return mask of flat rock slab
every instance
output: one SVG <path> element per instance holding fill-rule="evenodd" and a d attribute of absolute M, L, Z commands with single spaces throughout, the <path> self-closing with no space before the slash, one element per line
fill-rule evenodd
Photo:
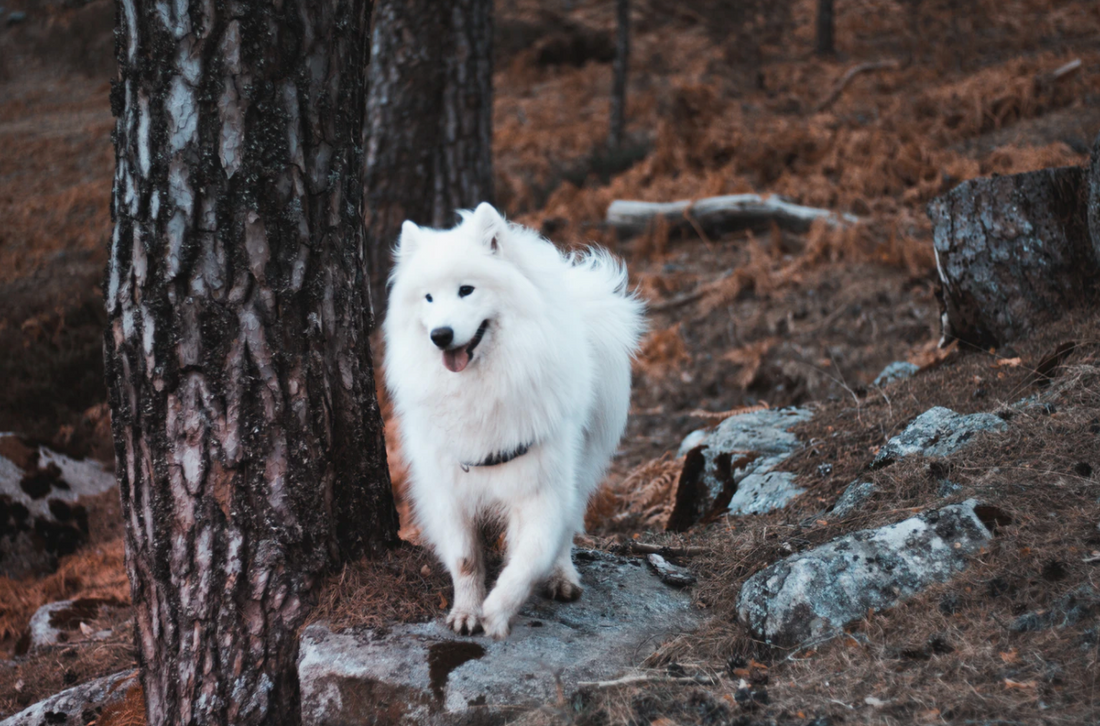
<path fill-rule="evenodd" d="M 599 552 L 578 551 L 575 556 L 586 589 L 579 602 L 561 604 L 535 596 L 521 612 L 508 639 L 497 643 L 483 636 L 465 637 L 452 633 L 441 620 L 419 624 L 404 624 L 381 630 L 348 630 L 336 634 L 323 624 L 310 625 L 302 635 L 299 665 L 303 726 L 332 726 L 355 723 L 382 723 L 398 725 L 502 724 L 517 714 L 544 704 L 558 702 L 559 686 L 567 699 L 580 682 L 613 678 L 638 665 L 664 641 L 699 625 L 701 614 L 692 608 L 689 593 L 665 586 L 640 559 L 626 559 Z"/>
<path fill-rule="evenodd" d="M 831 636 L 845 626 L 865 616 L 870 608 L 882 610 L 909 598 L 931 584 L 946 581 L 966 567 L 970 555 L 982 547 L 992 535 L 975 511 L 976 501 L 970 500 L 961 504 L 952 505 L 880 528 L 860 531 L 779 561 L 750 577 L 741 588 L 737 614 L 755 636 L 775 645 L 788 647 Z"/>
<path fill-rule="evenodd" d="M 16 655 L 37 652 L 59 644 L 106 638 L 111 634 L 111 630 L 101 631 L 91 630 L 88 624 L 100 617 L 105 611 L 129 607 L 126 604 L 112 599 L 94 598 L 81 598 L 76 600 L 67 600 L 50 603 L 39 608 L 32 617 L 29 623 L 26 637 L 16 644 Z"/>
<path fill-rule="evenodd" d="M 900 434 L 889 440 L 880 450 L 871 463 L 873 469 L 884 467 L 896 461 L 910 456 L 941 457 L 952 454 L 968 445 L 975 434 L 985 431 L 1004 432 L 1008 426 L 1000 417 L 988 413 L 960 414 L 943 407 L 934 407 L 919 416 Z"/>
<path fill-rule="evenodd" d="M 86 539 L 88 531 L 87 511 L 81 502 L 86 498 L 101 494 L 115 486 L 115 476 L 100 464 L 90 460 L 75 460 L 12 434 L 0 433 L 0 575 L 16 578 L 53 570 L 60 556 L 72 553 Z"/>
<path fill-rule="evenodd" d="M 138 683 L 137 672 L 132 670 L 114 674 L 70 688 L 32 706 L 0 722 L 0 726 L 84 726 L 97 720 L 104 707 L 122 700 L 131 686 Z"/>
<path fill-rule="evenodd" d="M 743 515 L 764 513 L 783 507 L 803 491 L 794 485 L 794 474 L 773 470 L 802 444 L 789 428 L 813 418 L 811 411 L 799 408 L 761 410 L 727 418 L 711 431 L 695 431 L 681 443 L 680 454 L 686 457 L 668 526 L 672 531 L 683 531 L 705 517 L 726 513 Z"/>

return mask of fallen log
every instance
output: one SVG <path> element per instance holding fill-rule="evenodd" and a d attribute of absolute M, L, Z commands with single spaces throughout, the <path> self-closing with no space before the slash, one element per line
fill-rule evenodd
<path fill-rule="evenodd" d="M 754 194 L 739 194 L 662 203 L 630 200 L 614 200 L 607 210 L 606 222 L 624 238 L 643 233 L 658 217 L 664 217 L 672 229 L 701 228 L 708 234 L 718 234 L 738 229 L 762 227 L 774 222 L 782 228 L 802 232 L 807 231 L 815 221 L 821 219 L 832 226 L 859 223 L 859 218 L 849 214 L 841 214 L 828 210 L 798 205 L 777 197 Z"/>
<path fill-rule="evenodd" d="M 1044 320 L 1059 316 L 1064 310 L 1090 298 L 1099 259 L 1089 234 L 1089 185 L 1087 170 L 1077 167 L 1061 167 L 1007 176 L 969 180 L 928 204 L 928 213 L 934 225 L 933 242 L 942 288 L 941 302 L 942 346 L 957 338 L 980 347 L 997 346 L 1028 334 Z"/>

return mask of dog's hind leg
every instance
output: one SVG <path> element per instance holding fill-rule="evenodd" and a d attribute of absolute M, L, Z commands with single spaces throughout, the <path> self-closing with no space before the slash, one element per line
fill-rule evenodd
<path fill-rule="evenodd" d="M 565 602 L 571 602 L 579 599 L 583 592 L 583 588 L 580 583 L 580 576 L 575 567 L 572 560 L 572 538 L 570 535 L 565 541 L 553 567 L 553 571 L 546 584 L 546 595 L 553 599 Z"/>

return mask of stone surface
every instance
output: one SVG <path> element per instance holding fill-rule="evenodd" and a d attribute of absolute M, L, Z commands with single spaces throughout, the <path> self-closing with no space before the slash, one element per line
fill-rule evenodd
<path fill-rule="evenodd" d="M 137 672 L 132 670 L 114 674 L 65 690 L 18 713 L 0 722 L 0 726 L 84 726 L 96 720 L 100 711 L 106 706 L 121 700 L 131 686 L 138 683 Z"/>
<path fill-rule="evenodd" d="M 115 486 L 115 477 L 100 464 L 90 460 L 78 461 L 10 434 L 0 434 L 0 576 L 17 577 L 52 570 L 60 556 L 71 553 L 86 539 L 88 531 L 87 511 L 81 500 L 106 492 Z"/>
<path fill-rule="evenodd" d="M 830 512 L 831 516 L 835 518 L 844 518 L 857 511 L 867 502 L 874 493 L 876 488 L 873 482 L 856 480 L 847 487 Z"/>
<path fill-rule="evenodd" d="M 865 530 L 841 537 L 822 546 L 786 558 L 753 575 L 741 588 L 738 604 L 739 617 L 756 637 L 779 646 L 793 646 L 833 635 L 845 626 L 865 616 L 870 608 L 881 610 L 909 598 L 933 583 L 944 582 L 966 566 L 969 556 L 981 548 L 992 535 L 975 512 L 976 501 L 969 500 L 880 528 Z"/>
<path fill-rule="evenodd" d="M 896 361 L 887 365 L 873 381 L 873 385 L 880 387 L 885 386 L 896 381 L 903 380 L 911 377 L 919 371 L 919 367 L 912 363 L 904 361 Z"/>
<path fill-rule="evenodd" d="M 1100 611 L 1100 597 L 1090 584 L 1086 583 L 1058 599 L 1050 609 L 1025 613 L 1016 618 L 1009 628 L 1016 632 L 1038 631 L 1050 628 L 1063 628 L 1073 626 L 1087 618 L 1096 616 Z"/>
<path fill-rule="evenodd" d="M 1003 432 L 1008 426 L 1000 417 L 990 413 L 960 414 L 943 407 L 934 407 L 917 417 L 903 432 L 889 440 L 880 450 L 871 463 L 871 468 L 881 468 L 907 456 L 943 457 L 958 451 L 968 444 L 975 434 L 984 431 Z"/>
<path fill-rule="evenodd" d="M 723 513 L 742 514 L 764 513 L 784 506 L 803 491 L 793 485 L 794 475 L 772 470 L 800 446 L 799 439 L 788 429 L 811 418 L 813 414 L 804 408 L 762 409 L 728 418 L 712 430 L 692 432 L 681 443 L 680 454 L 685 456 L 685 465 L 677 488 L 675 505 L 667 528 L 676 531 L 685 530 L 703 518 Z"/>
<path fill-rule="evenodd" d="M 429 623 L 397 625 L 380 631 L 356 630 L 333 633 L 323 624 L 312 625 L 303 632 L 299 664 L 304 726 L 332 726 L 355 723 L 416 724 L 496 724 L 536 706 L 557 701 L 559 683 L 567 700 L 579 682 L 613 678 L 640 664 L 662 642 L 699 624 L 701 615 L 691 606 L 689 593 L 663 585 L 641 559 L 626 559 L 600 552 L 579 551 L 574 554 L 586 588 L 582 597 L 574 603 L 557 603 L 534 595 L 515 622 L 511 636 L 498 643 L 482 636 L 464 637 L 456 635 L 439 619 Z"/>
<path fill-rule="evenodd" d="M 126 607 L 123 603 L 112 600 L 97 598 L 82 598 L 75 600 L 68 600 L 51 603 L 43 606 L 37 610 L 30 620 L 26 637 L 16 645 L 16 655 L 31 653 L 59 644 L 88 640 L 102 639 L 110 635 L 111 631 L 102 631 L 90 630 L 88 624 L 96 619 L 104 609 Z"/>

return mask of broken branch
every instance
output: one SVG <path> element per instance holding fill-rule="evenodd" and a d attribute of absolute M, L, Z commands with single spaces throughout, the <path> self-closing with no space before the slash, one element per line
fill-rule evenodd
<path fill-rule="evenodd" d="M 821 101 L 813 111 L 817 113 L 825 110 L 835 102 L 854 78 L 860 74 L 879 70 L 890 69 L 895 70 L 901 66 L 897 60 L 880 61 L 863 63 L 852 67 L 843 75 L 826 98 Z"/>

